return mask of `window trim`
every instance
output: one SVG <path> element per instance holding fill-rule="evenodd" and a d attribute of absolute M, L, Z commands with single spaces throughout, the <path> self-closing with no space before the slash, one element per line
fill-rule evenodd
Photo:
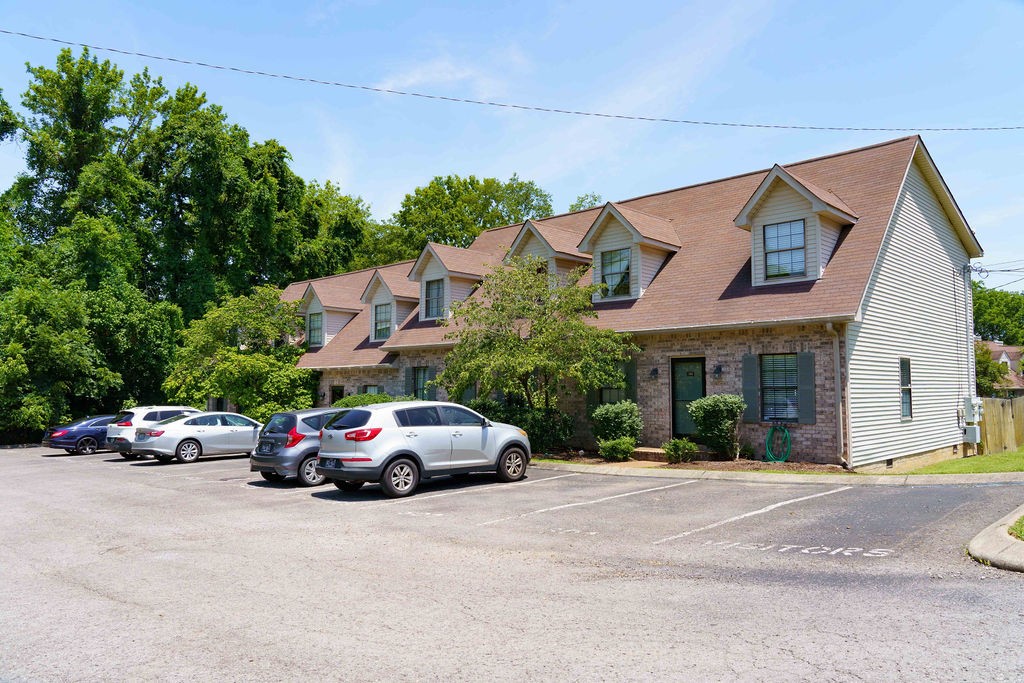
<path fill-rule="evenodd" d="M 444 315 L 444 308 L 445 291 L 444 278 L 436 278 L 436 279 L 425 281 L 424 286 L 424 319 L 438 319 Z M 431 297 L 430 286 L 435 283 L 439 283 L 439 291 L 436 296 Z M 432 315 L 431 310 L 431 302 L 436 302 L 436 310 Z"/>
<path fill-rule="evenodd" d="M 800 418 L 799 393 L 800 388 L 799 379 L 799 361 L 798 352 L 790 353 L 769 353 L 761 354 L 758 359 L 758 382 L 760 397 L 760 421 L 768 423 L 798 423 Z M 781 372 L 792 373 L 792 384 L 766 384 L 766 359 L 787 357 L 787 367 L 783 368 Z M 780 393 L 787 402 L 785 414 L 779 415 L 769 415 L 768 408 L 769 404 L 768 397 L 769 393 Z M 779 402 L 777 398 L 771 405 L 775 406 L 772 412 L 778 412 Z M 788 367 L 791 358 L 792 368 Z M 793 405 L 788 405 L 791 400 Z"/>
<path fill-rule="evenodd" d="M 429 400 L 429 389 L 427 386 L 430 380 L 430 370 L 429 366 L 413 366 L 413 375 L 412 394 L 419 400 Z"/>
<path fill-rule="evenodd" d="M 803 218 L 795 220 L 785 221 L 763 225 L 761 233 L 764 256 L 764 276 L 766 281 L 806 277 L 807 273 L 807 253 L 806 222 Z M 768 250 L 768 229 L 800 223 L 801 246 L 795 248 L 791 246 L 787 248 Z M 769 270 L 769 255 L 774 254 L 780 254 L 798 251 L 802 253 L 803 270 L 799 272 L 791 272 L 771 274 Z"/>
<path fill-rule="evenodd" d="M 899 357 L 900 406 L 900 417 L 901 421 L 908 422 L 913 420 L 912 378 L 911 367 L 911 359 L 908 357 Z M 904 363 L 906 367 L 906 375 L 904 378 Z M 906 403 L 904 403 L 904 396 L 907 398 Z"/>
<path fill-rule="evenodd" d="M 607 250 L 600 252 L 600 262 L 599 283 L 605 285 L 606 289 L 601 295 L 603 299 L 622 298 L 627 298 L 632 296 L 632 247 L 622 247 L 624 248 Z M 620 288 L 624 281 L 627 291 L 624 293 L 615 293 L 615 289 L 611 288 L 606 281 L 606 268 L 605 257 L 614 254 L 619 254 L 625 251 L 627 255 L 624 260 L 625 264 L 625 270 L 613 274 L 618 275 L 625 274 L 625 279 L 616 286 L 616 289 Z"/>
<path fill-rule="evenodd" d="M 309 313 L 307 317 L 307 342 L 308 346 L 323 346 L 324 342 L 323 323 L 323 312 L 316 312 L 314 313 Z M 315 329 L 313 324 L 314 318 L 318 323 Z M 318 334 L 314 340 L 314 329 Z"/>
<path fill-rule="evenodd" d="M 377 384 L 366 384 L 362 385 L 362 389 L 360 393 L 367 394 L 378 394 L 383 393 L 381 385 Z M 371 388 L 373 389 L 371 392 Z"/>
<path fill-rule="evenodd" d="M 388 339 L 391 335 L 393 324 L 393 304 L 389 302 L 374 304 L 373 327 L 374 340 L 379 341 Z M 387 307 L 388 315 L 386 320 L 382 320 L 379 314 L 382 307 Z M 387 326 L 386 334 L 382 335 L 380 334 L 383 323 Z"/>

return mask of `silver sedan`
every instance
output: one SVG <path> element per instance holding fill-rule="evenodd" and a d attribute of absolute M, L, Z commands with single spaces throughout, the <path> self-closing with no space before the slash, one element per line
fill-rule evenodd
<path fill-rule="evenodd" d="M 242 415 L 225 412 L 202 412 L 204 413 L 182 415 L 167 419 L 150 426 L 137 428 L 131 448 L 132 452 L 152 455 L 164 463 L 176 458 L 181 462 L 193 462 L 202 455 L 249 454 L 255 449 L 262 424 Z"/>

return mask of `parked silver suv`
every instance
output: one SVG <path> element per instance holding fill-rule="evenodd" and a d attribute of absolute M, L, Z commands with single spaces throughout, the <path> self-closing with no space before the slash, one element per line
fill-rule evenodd
<path fill-rule="evenodd" d="M 290 477 L 296 477 L 302 486 L 314 486 L 324 483 L 325 478 L 316 472 L 317 457 L 320 447 L 320 431 L 328 420 L 349 409 L 331 408 L 321 408 L 274 413 L 261 431 L 256 449 L 250 458 L 250 471 L 259 473 L 266 481 L 279 482 Z"/>
<path fill-rule="evenodd" d="M 316 472 L 331 480 L 340 490 L 355 491 L 367 482 L 378 482 L 388 497 L 400 497 L 412 494 L 421 479 L 475 472 L 495 472 L 502 481 L 516 481 L 524 478 L 530 459 L 530 444 L 526 431 L 512 425 L 496 423 L 460 405 L 433 401 L 410 401 L 377 404 L 353 409 L 327 423 L 322 431 L 319 461 Z"/>
<path fill-rule="evenodd" d="M 122 457 L 129 460 L 138 458 L 140 454 L 132 451 L 132 444 L 138 428 L 152 426 L 163 420 L 173 417 L 186 414 L 198 414 L 200 410 L 187 406 L 138 406 L 118 413 L 107 426 L 106 435 L 106 446 L 112 450 L 119 452 Z"/>

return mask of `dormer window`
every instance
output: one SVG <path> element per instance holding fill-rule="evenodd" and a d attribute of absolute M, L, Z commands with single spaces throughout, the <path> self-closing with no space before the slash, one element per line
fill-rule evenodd
<path fill-rule="evenodd" d="M 383 340 L 390 337 L 392 329 L 392 303 L 379 304 L 374 306 L 374 340 Z"/>
<path fill-rule="evenodd" d="M 781 223 L 764 225 L 765 274 L 767 278 L 778 278 L 805 275 L 805 228 L 803 219 Z"/>
<path fill-rule="evenodd" d="M 309 346 L 323 346 L 323 313 L 318 312 L 308 314 L 308 333 L 307 337 Z"/>
<path fill-rule="evenodd" d="M 630 247 L 616 250 L 601 252 L 601 282 L 606 286 L 605 297 L 630 296 L 630 271 L 631 251 Z"/>
<path fill-rule="evenodd" d="M 443 279 L 436 279 L 425 282 L 425 318 L 437 318 L 441 317 L 444 306 L 444 283 Z"/>

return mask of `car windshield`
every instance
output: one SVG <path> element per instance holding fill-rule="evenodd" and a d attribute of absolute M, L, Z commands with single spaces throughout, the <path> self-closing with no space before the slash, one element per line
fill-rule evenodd
<path fill-rule="evenodd" d="M 338 430 L 361 427 L 368 422 L 371 415 L 371 411 L 354 409 L 345 413 L 337 415 L 329 422 L 325 424 L 324 429 Z"/>
<path fill-rule="evenodd" d="M 272 415 L 263 430 L 263 433 L 270 434 L 287 433 L 296 426 L 296 419 L 294 415 L 283 413 L 277 413 Z"/>
<path fill-rule="evenodd" d="M 191 415 L 189 414 L 183 414 L 161 420 L 158 424 L 164 425 L 183 420 Z"/>

